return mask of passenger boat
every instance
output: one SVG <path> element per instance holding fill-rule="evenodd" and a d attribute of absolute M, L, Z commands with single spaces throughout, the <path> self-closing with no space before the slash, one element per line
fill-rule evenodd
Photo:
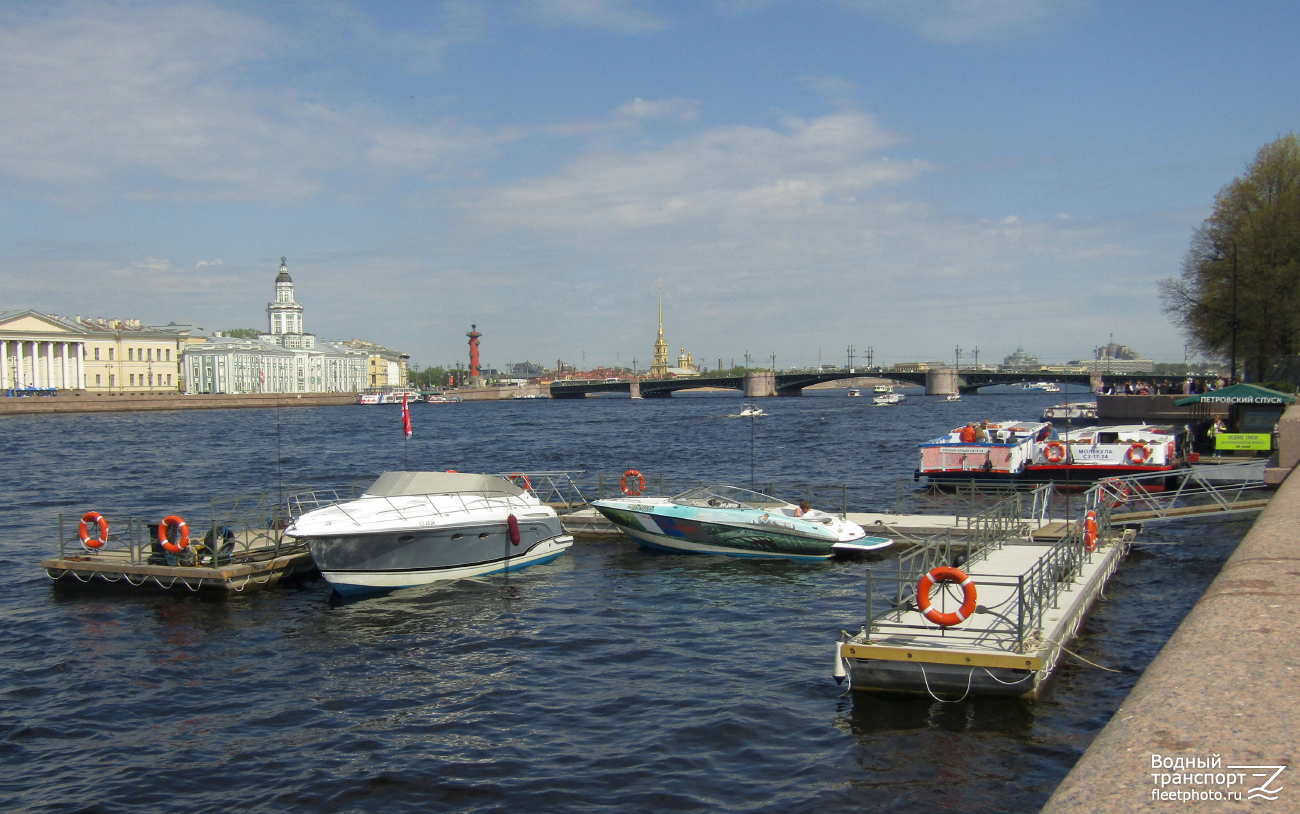
<path fill-rule="evenodd" d="M 1042 415 L 1042 420 L 1054 423 L 1068 423 L 1078 425 L 1095 424 L 1097 420 L 1097 404 L 1093 402 L 1072 402 L 1052 406 L 1045 409 Z"/>
<path fill-rule="evenodd" d="M 358 394 L 356 403 L 362 405 L 393 404 L 401 404 L 405 395 L 408 404 L 421 402 L 425 399 L 419 391 L 411 389 L 371 389 Z"/>
<path fill-rule="evenodd" d="M 960 481 L 979 479 L 1015 481 L 1026 476 L 1026 468 L 1033 459 L 1038 444 L 1047 440 L 1051 432 L 1051 424 L 1044 422 L 1022 421 L 1002 421 L 984 425 L 984 438 L 968 441 L 961 440 L 967 425 L 957 428 L 948 434 L 919 445 L 920 461 L 915 478 L 925 477 L 932 481 Z"/>
<path fill-rule="evenodd" d="M 860 389 L 852 388 L 847 391 L 847 396 L 852 397 L 860 397 L 862 394 Z"/>
<path fill-rule="evenodd" d="M 893 386 L 889 384 L 883 384 L 873 386 L 873 392 L 879 394 L 884 394 L 893 392 Z"/>
<path fill-rule="evenodd" d="M 431 394 L 426 399 L 426 403 L 460 403 L 463 401 L 462 397 L 455 395 Z"/>
<path fill-rule="evenodd" d="M 1187 430 L 1181 427 L 1146 425 L 1133 425 L 1097 427 L 1058 433 L 1055 439 L 1040 443 L 1028 468 L 1028 476 L 1036 480 L 1060 481 L 1067 478 L 1087 480 L 1176 470 L 1187 465 L 1187 455 L 1190 450 Z"/>
<path fill-rule="evenodd" d="M 888 538 L 868 537 L 862 527 L 842 517 L 815 510 L 800 514 L 797 506 L 761 493 L 732 486 L 716 485 L 696 488 L 669 498 L 631 497 L 593 501 L 592 506 L 627 535 L 646 547 L 683 552 L 719 554 L 743 557 L 806 560 L 825 560 L 837 552 L 870 551 L 892 544 Z"/>
<path fill-rule="evenodd" d="M 555 511 L 509 480 L 496 476 L 438 472 L 388 472 L 379 477 L 359 498 L 330 505 L 301 514 L 284 533 L 305 542 L 319 570 L 339 594 L 348 595 L 387 590 L 515 570 L 553 560 L 571 546 L 574 539 L 563 531 Z"/>
<path fill-rule="evenodd" d="M 873 404 L 878 406 L 892 405 L 902 403 L 905 399 L 905 395 L 898 393 L 889 392 L 884 394 L 873 397 Z"/>
<path fill-rule="evenodd" d="M 1061 388 L 1056 383 L 1045 381 L 1030 383 L 1023 385 L 1023 389 L 1035 391 L 1048 392 L 1056 393 L 1061 392 Z"/>

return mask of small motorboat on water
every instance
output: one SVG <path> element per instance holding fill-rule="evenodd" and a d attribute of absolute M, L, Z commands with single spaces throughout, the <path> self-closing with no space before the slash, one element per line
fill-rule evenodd
<path fill-rule="evenodd" d="M 300 515 L 285 531 L 286 535 L 305 542 L 320 572 L 339 594 L 348 595 L 381 591 L 514 570 L 551 561 L 572 545 L 574 539 L 565 533 L 554 510 L 506 478 L 484 475 L 437 472 L 385 472 L 357 499 L 335 503 Z"/>
<path fill-rule="evenodd" d="M 1027 383 L 1022 386 L 1024 390 L 1056 393 L 1061 392 L 1060 386 L 1055 383 L 1047 381 L 1040 381 L 1033 383 Z"/>
<path fill-rule="evenodd" d="M 954 401 L 960 401 L 962 396 L 958 393 L 949 394 L 945 397 L 945 401 L 951 402 Z"/>
<path fill-rule="evenodd" d="M 873 397 L 873 405 L 880 406 L 893 405 L 901 403 L 905 400 L 905 396 L 900 393 L 889 392 L 884 394 Z"/>
<path fill-rule="evenodd" d="M 862 394 L 860 389 L 852 388 L 847 391 L 847 397 L 861 397 Z"/>
<path fill-rule="evenodd" d="M 1042 415 L 1042 420 L 1057 424 L 1066 422 L 1077 425 L 1095 424 L 1097 420 L 1097 402 L 1071 402 L 1052 406 L 1045 409 Z"/>
<path fill-rule="evenodd" d="M 719 554 L 744 557 L 808 560 L 826 559 L 837 553 L 874 550 L 892 544 L 888 538 L 868 537 L 862 527 L 844 517 L 815 510 L 801 513 L 799 507 L 765 494 L 737 487 L 718 485 L 695 488 L 670 498 L 631 497 L 593 501 L 592 506 L 627 535 L 647 547 L 683 552 Z"/>
<path fill-rule="evenodd" d="M 760 408 L 753 404 L 746 404 L 738 413 L 728 415 L 728 417 L 734 418 L 757 417 L 768 415 Z"/>

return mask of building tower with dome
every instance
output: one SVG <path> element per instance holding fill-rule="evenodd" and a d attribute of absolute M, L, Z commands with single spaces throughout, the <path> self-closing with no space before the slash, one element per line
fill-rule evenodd
<path fill-rule="evenodd" d="M 667 378 L 669 371 L 668 347 L 664 336 L 663 323 L 663 310 L 662 283 L 659 283 L 659 325 L 658 336 L 654 344 L 653 362 L 649 372 L 652 378 Z"/>

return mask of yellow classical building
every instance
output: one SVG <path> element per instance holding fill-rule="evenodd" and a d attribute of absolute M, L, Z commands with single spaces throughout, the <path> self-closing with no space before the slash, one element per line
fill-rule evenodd
<path fill-rule="evenodd" d="M 118 320 L 71 318 L 25 310 L 0 313 L 0 389 L 47 389 L 121 393 L 183 392 L 180 361 L 185 345 L 197 331 L 189 326 L 148 327 L 135 320 Z"/>

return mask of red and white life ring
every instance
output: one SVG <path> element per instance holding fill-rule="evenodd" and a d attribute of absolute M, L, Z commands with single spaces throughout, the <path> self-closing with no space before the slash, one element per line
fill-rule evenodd
<path fill-rule="evenodd" d="M 531 482 L 528 476 L 523 473 L 515 473 L 508 476 L 508 480 L 519 486 L 522 479 L 522 488 L 530 491 L 532 488 Z"/>
<path fill-rule="evenodd" d="M 620 482 L 621 490 L 625 495 L 632 496 L 639 496 L 643 493 L 646 483 L 645 477 L 638 471 L 634 469 L 629 469 L 623 475 Z"/>
<path fill-rule="evenodd" d="M 185 520 L 179 516 L 171 515 L 164 518 L 158 528 L 158 541 L 165 551 L 177 555 L 189 547 L 190 533 Z M 178 542 L 174 543 L 170 541 L 170 532 L 173 527 L 179 532 L 180 538 Z"/>
<path fill-rule="evenodd" d="M 1101 480 L 1099 484 L 1102 488 L 1101 499 L 1108 507 L 1113 508 L 1124 505 L 1131 495 L 1131 488 L 1127 482 L 1111 478 Z"/>
<path fill-rule="evenodd" d="M 941 566 L 933 569 L 921 578 L 917 588 L 917 603 L 919 612 L 932 623 L 944 627 L 950 627 L 961 623 L 975 612 L 977 605 L 977 591 L 973 580 L 964 572 L 956 568 L 945 566 Z M 935 584 L 944 582 L 959 584 L 963 590 L 963 603 L 957 611 L 945 613 L 939 611 L 931 606 L 930 593 Z"/>
<path fill-rule="evenodd" d="M 79 537 L 83 546 L 89 550 L 96 550 L 101 548 L 108 542 L 108 523 L 102 515 L 95 511 L 90 511 L 83 516 L 79 525 Z M 98 537 L 92 537 L 89 531 L 90 524 L 98 527 Z"/>
<path fill-rule="evenodd" d="M 1098 526 L 1095 511 L 1089 510 L 1086 515 L 1084 530 L 1084 548 L 1090 553 L 1096 551 L 1097 547 L 1098 533 Z"/>
<path fill-rule="evenodd" d="M 1144 443 L 1139 441 L 1132 444 L 1125 454 L 1125 458 L 1133 465 L 1142 465 L 1152 456 L 1149 447 Z"/>
<path fill-rule="evenodd" d="M 1044 458 L 1050 463 L 1056 464 L 1065 460 L 1068 453 L 1066 446 L 1061 441 L 1053 441 L 1048 443 L 1044 449 Z"/>

